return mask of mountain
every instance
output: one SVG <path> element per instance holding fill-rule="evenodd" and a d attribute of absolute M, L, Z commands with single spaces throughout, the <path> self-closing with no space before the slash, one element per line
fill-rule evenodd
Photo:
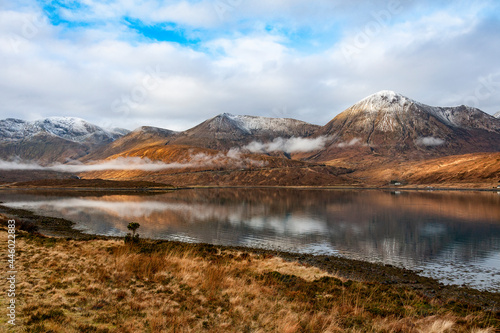
<path fill-rule="evenodd" d="M 213 149 L 221 149 L 226 150 L 235 147 L 241 147 L 253 141 L 271 141 L 276 138 L 306 137 L 311 135 L 320 128 L 320 126 L 293 119 L 285 118 L 274 118 L 240 115 L 232 115 L 227 113 L 223 113 L 177 135 L 171 138 L 167 144 L 187 145 Z"/>
<path fill-rule="evenodd" d="M 33 121 L 27 121 L 10 118 L 4 120 L 0 120 L 0 159 L 7 159 L 18 158 L 22 160 L 34 161 L 44 164 L 56 162 L 64 162 L 70 159 L 75 159 L 87 154 L 95 148 L 109 143 L 129 132 L 124 129 L 113 129 L 107 130 L 79 118 L 67 117 L 51 117 L 45 119 Z"/>
<path fill-rule="evenodd" d="M 141 127 L 131 132 L 118 129 L 107 130 L 77 118 L 54 117 L 32 122 L 15 119 L 0 120 L 0 159 L 35 161 L 43 165 L 77 159 L 84 163 L 121 158 L 144 158 L 168 165 L 160 170 L 106 170 L 84 173 L 83 176 L 107 179 L 126 179 L 156 181 L 179 185 L 185 184 L 222 185 L 285 185 L 386 184 L 395 178 L 414 184 L 446 180 L 461 182 L 498 182 L 498 153 L 500 149 L 500 119 L 468 106 L 446 107 L 429 106 L 392 91 L 382 91 L 365 98 L 341 113 L 324 126 L 313 125 L 299 120 L 225 114 L 211 118 L 188 130 L 179 132 L 153 127 Z M 16 173 L 17 180 L 29 175 Z M 475 173 L 468 172 L 476 162 Z M 273 152 L 267 155 L 250 152 Z"/>
<path fill-rule="evenodd" d="M 104 146 L 98 148 L 89 154 L 83 157 L 81 161 L 99 160 L 104 159 L 110 156 L 149 146 L 161 145 L 165 145 L 169 138 L 178 133 L 167 129 L 147 126 L 143 126 L 127 134 Z"/>
<path fill-rule="evenodd" d="M 129 132 L 127 130 L 118 128 L 107 130 L 79 118 L 69 117 L 50 117 L 45 119 L 33 121 L 27 121 L 10 118 L 4 120 L 0 120 L 0 139 L 3 141 L 15 141 L 24 140 L 42 134 L 47 134 L 74 142 L 99 143 L 114 140 Z"/>
<path fill-rule="evenodd" d="M 327 161 L 344 155 L 361 158 L 368 155 L 384 156 L 392 158 L 415 159 L 436 156 L 443 156 L 476 152 L 500 151 L 500 120 L 477 109 L 468 106 L 448 107 L 433 107 L 418 102 L 392 91 L 381 91 L 366 98 L 348 108 L 316 132 L 315 136 L 325 136 L 331 139 L 326 149 L 308 157 L 318 161 Z"/>
<path fill-rule="evenodd" d="M 494 117 L 499 118 L 500 118 L 500 111 L 495 114 L 494 113 Z"/>

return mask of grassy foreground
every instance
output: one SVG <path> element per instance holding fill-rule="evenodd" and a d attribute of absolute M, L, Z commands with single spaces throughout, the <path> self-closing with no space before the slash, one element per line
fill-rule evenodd
<path fill-rule="evenodd" d="M 175 243 L 143 241 L 138 245 L 125 245 L 123 241 L 108 239 L 78 240 L 51 238 L 19 231 L 17 237 L 17 327 L 8 330 L 6 310 L 6 280 L 1 279 L 0 331 L 25 332 L 453 332 L 494 332 L 499 325 L 498 314 L 460 305 L 451 301 L 447 303 L 429 298 L 409 289 L 375 283 L 359 282 L 338 278 L 317 268 L 265 254 L 257 254 L 205 245 L 179 245 Z M 7 233 L 4 227 L 0 232 L 2 254 L 7 252 Z"/>

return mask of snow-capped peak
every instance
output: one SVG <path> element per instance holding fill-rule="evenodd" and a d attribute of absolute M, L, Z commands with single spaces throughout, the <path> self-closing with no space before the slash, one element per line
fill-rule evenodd
<path fill-rule="evenodd" d="M 371 98 L 390 99 L 394 99 L 402 97 L 404 97 L 404 96 L 394 91 L 390 90 L 384 90 L 377 92 L 367 97 L 367 98 Z"/>
<path fill-rule="evenodd" d="M 449 126 L 460 128 L 469 128 L 482 129 L 490 131 L 499 131 L 500 127 L 497 122 L 491 120 L 491 116 L 486 114 L 480 110 L 475 108 L 466 106 L 448 107 L 439 107 L 431 106 L 418 102 L 393 91 L 383 90 L 367 97 L 354 105 L 347 110 L 347 114 L 354 115 L 362 115 L 366 121 L 367 126 L 375 121 L 379 124 L 379 130 L 386 131 L 392 131 L 398 127 L 398 123 L 401 119 L 398 115 L 406 114 L 415 119 L 419 118 L 421 113 L 426 113 L 433 116 Z"/>
<path fill-rule="evenodd" d="M 417 102 L 400 94 L 393 91 L 387 90 L 382 90 L 365 98 L 359 102 L 352 107 L 360 111 L 371 112 L 377 112 L 381 110 L 388 111 L 401 111 L 405 109 L 412 104 L 416 104 Z"/>
<path fill-rule="evenodd" d="M 500 111 L 495 114 L 493 116 L 500 119 Z"/>

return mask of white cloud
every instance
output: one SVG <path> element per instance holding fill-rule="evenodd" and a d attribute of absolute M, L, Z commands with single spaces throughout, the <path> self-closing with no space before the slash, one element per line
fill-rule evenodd
<path fill-rule="evenodd" d="M 416 142 L 418 145 L 431 146 L 437 146 L 441 145 L 445 143 L 445 140 L 438 138 L 436 138 L 431 136 L 429 137 L 422 137 L 417 139 Z"/>
<path fill-rule="evenodd" d="M 65 18 L 89 22 L 89 26 L 67 28 L 64 24 L 54 26 L 43 20 L 33 20 L 43 12 L 32 2 L 25 2 L 22 8 L 10 3 L 0 8 L 0 82 L 1 118 L 14 117 L 30 120 L 56 115 L 81 117 L 102 126 L 119 126 L 131 129 L 143 125 L 159 126 L 175 130 L 184 130 L 222 112 L 296 118 L 322 125 L 349 106 L 370 94 L 385 89 L 395 90 L 426 104 L 448 106 L 464 104 L 467 96 L 475 96 L 482 79 L 500 71 L 496 55 L 500 53 L 500 44 L 490 42 L 499 38 L 500 22 L 483 13 L 497 10 L 495 2 L 487 1 L 471 4 L 404 3 L 400 12 L 356 54 L 351 62 L 347 63 L 340 47 L 349 42 L 374 19 L 371 13 L 387 9 L 387 1 L 372 1 L 360 12 L 358 5 L 342 1 L 319 0 L 313 5 L 300 1 L 227 1 L 234 5 L 221 19 L 213 7 L 213 1 L 172 1 L 167 6 L 157 1 L 103 1 L 87 0 L 82 10 L 64 12 Z M 123 16 L 130 16 L 148 23 L 174 22 L 188 34 L 199 36 L 200 43 L 193 46 L 147 40 L 123 24 Z M 158 67 L 163 74 L 156 88 L 145 92 L 140 88 L 149 69 Z M 496 93 L 477 100 L 476 106 L 490 113 L 498 111 L 500 94 Z M 131 96 L 138 97 L 123 113 L 112 108 L 113 102 Z"/>
<path fill-rule="evenodd" d="M 34 163 L 30 163 L 16 162 L 0 160 L 0 170 L 42 170 L 45 168 L 44 167 L 38 164 Z"/>
<path fill-rule="evenodd" d="M 155 171 L 164 169 L 184 167 L 191 164 L 173 163 L 169 164 L 161 162 L 153 162 L 148 159 L 143 159 L 136 157 L 131 158 L 119 158 L 107 161 L 103 161 L 93 164 L 57 164 L 45 167 L 34 163 L 13 162 L 0 160 L 0 170 L 45 170 L 63 172 L 75 173 L 91 171 L 114 170 L 132 170 Z"/>
<path fill-rule="evenodd" d="M 324 148 L 325 144 L 328 139 L 327 137 L 322 136 L 315 138 L 307 138 L 293 137 L 289 139 L 285 139 L 280 137 L 275 139 L 271 142 L 264 143 L 256 141 L 255 140 L 241 149 L 246 150 L 256 153 L 263 153 L 280 151 L 288 153 L 307 152 L 318 150 Z"/>
<path fill-rule="evenodd" d="M 361 143 L 361 139 L 357 138 L 354 138 L 348 142 L 342 142 L 337 144 L 337 146 L 342 148 L 347 147 L 353 146 Z"/>

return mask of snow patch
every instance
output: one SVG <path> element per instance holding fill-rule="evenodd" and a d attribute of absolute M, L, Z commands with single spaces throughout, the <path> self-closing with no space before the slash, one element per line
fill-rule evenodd
<path fill-rule="evenodd" d="M 494 118 L 499 118 L 500 120 L 500 111 L 498 112 L 492 116 L 496 117 Z"/>

